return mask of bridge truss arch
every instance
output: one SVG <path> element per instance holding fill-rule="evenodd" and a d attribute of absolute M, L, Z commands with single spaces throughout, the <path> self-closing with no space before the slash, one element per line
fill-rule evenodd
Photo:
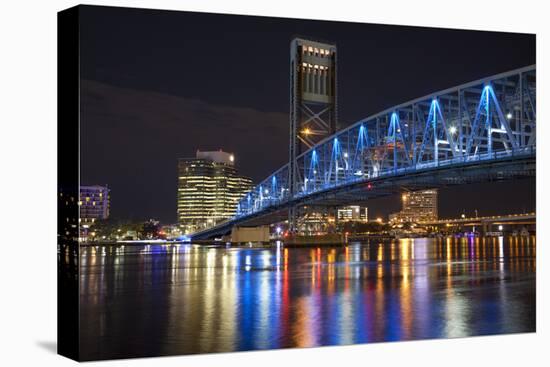
<path fill-rule="evenodd" d="M 319 142 L 298 156 L 296 162 L 300 174 L 294 185 L 294 192 L 291 196 L 288 164 L 280 168 L 257 185 L 238 202 L 237 215 L 226 223 L 246 222 L 247 218 L 256 218 L 264 212 L 272 212 L 280 208 L 302 203 L 325 193 L 336 193 L 347 187 L 360 184 L 368 189 L 382 182 L 393 181 L 447 167 L 482 166 L 488 162 L 512 161 L 529 157 L 534 161 L 536 146 L 536 66 L 533 65 L 478 80 L 431 94 L 390 108 L 356 122 Z"/>
<path fill-rule="evenodd" d="M 490 160 L 533 153 L 536 145 L 536 69 L 534 65 L 472 82 L 425 96 L 393 107 L 372 116 L 365 118 L 325 139 L 300 155 L 297 160 L 302 179 L 295 183 L 298 189 L 294 196 L 301 197 L 354 181 L 362 181 L 440 166 L 475 161 Z M 237 217 L 252 214 L 265 208 L 291 200 L 288 179 L 288 165 L 284 165 L 255 187 L 239 202 Z"/>

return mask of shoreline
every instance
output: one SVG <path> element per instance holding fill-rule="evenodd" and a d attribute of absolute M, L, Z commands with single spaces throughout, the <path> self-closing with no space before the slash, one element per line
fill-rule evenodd
<path fill-rule="evenodd" d="M 444 235 L 436 237 L 430 236 L 399 237 L 384 235 L 373 236 L 349 238 L 345 241 L 329 242 L 318 241 L 320 242 L 289 243 L 285 244 L 283 240 L 273 240 L 269 242 L 234 243 L 208 240 L 186 241 L 168 241 L 150 240 L 128 241 L 119 242 L 115 241 L 89 242 L 83 242 L 79 243 L 79 247 L 112 246 L 132 246 L 155 245 L 165 246 L 168 245 L 193 245 L 206 247 L 227 248 L 276 248 L 280 246 L 287 248 L 298 248 L 302 247 L 306 248 L 315 247 L 344 247 L 355 242 L 365 242 L 373 240 L 378 241 L 387 241 L 405 239 L 436 238 L 446 238 L 451 237 L 459 239 L 466 238 L 449 235 Z M 504 237 L 532 237 L 536 235 L 531 234 L 528 236 L 517 236 L 509 235 Z M 485 236 L 487 239 L 496 236 Z M 484 236 L 476 236 L 478 238 Z"/>

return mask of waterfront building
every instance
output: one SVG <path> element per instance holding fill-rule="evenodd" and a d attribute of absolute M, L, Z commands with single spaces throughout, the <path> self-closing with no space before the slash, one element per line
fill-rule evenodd
<path fill-rule="evenodd" d="M 177 207 L 178 222 L 184 233 L 190 233 L 211 226 L 235 215 L 237 208 L 237 203 L 252 187 L 252 182 L 250 178 L 239 175 L 235 166 L 235 159 L 234 154 L 221 151 L 197 151 L 195 158 L 178 158 L 178 184 Z"/>
<path fill-rule="evenodd" d="M 310 208 L 308 211 L 306 206 L 303 212 L 298 213 L 297 218 L 297 229 L 299 233 L 310 235 L 312 234 L 332 232 L 336 230 L 338 223 L 351 222 L 368 222 L 368 208 L 357 205 L 353 205 L 337 208 Z"/>
<path fill-rule="evenodd" d="M 80 220 L 81 227 L 86 228 L 92 225 L 98 220 L 103 220 L 109 218 L 110 202 L 110 190 L 105 186 L 94 185 L 92 186 L 81 186 L 80 189 L 78 206 L 79 205 Z"/>
<path fill-rule="evenodd" d="M 175 239 L 179 239 L 183 234 L 181 227 L 177 224 L 165 224 L 167 225 L 162 225 L 161 228 L 160 234 L 166 238 L 167 239 L 171 240 Z"/>
<path fill-rule="evenodd" d="M 317 209 L 319 210 L 309 210 L 303 213 L 300 213 L 297 218 L 297 232 L 301 234 L 309 235 L 317 233 L 325 233 L 331 230 L 334 230 L 335 221 L 334 218 L 334 214 L 327 210 Z"/>
<path fill-rule="evenodd" d="M 353 206 L 348 206 L 337 209 L 337 215 L 338 221 L 359 221 L 368 222 L 368 207 L 361 207 L 358 205 L 351 205 Z"/>
<path fill-rule="evenodd" d="M 438 191 L 435 189 L 426 190 L 413 192 L 407 192 L 402 194 L 402 210 L 396 213 L 390 214 L 389 219 L 390 223 L 401 223 L 410 222 L 414 223 L 437 220 L 438 218 Z"/>

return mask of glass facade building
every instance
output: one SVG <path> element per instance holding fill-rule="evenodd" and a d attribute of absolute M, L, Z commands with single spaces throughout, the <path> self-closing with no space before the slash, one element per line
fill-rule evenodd
<path fill-rule="evenodd" d="M 184 233 L 191 233 L 214 225 L 236 214 L 237 203 L 252 187 L 252 182 L 250 178 L 238 175 L 234 162 L 234 155 L 223 151 L 205 152 L 197 151 L 196 158 L 179 158 L 178 163 L 178 189 L 177 208 L 178 222 Z"/>

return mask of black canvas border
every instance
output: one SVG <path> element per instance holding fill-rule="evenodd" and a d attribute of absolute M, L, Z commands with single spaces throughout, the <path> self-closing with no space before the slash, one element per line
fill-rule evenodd
<path fill-rule="evenodd" d="M 79 210 L 78 206 L 80 170 L 79 155 L 79 33 L 79 6 L 60 11 L 57 15 L 57 58 L 58 76 L 57 113 L 58 117 L 57 136 L 57 177 L 58 185 L 57 202 L 58 206 L 57 217 L 57 263 L 58 267 L 57 294 L 57 354 L 76 360 L 80 360 L 79 335 L 79 247 L 78 241 L 79 233 Z"/>

